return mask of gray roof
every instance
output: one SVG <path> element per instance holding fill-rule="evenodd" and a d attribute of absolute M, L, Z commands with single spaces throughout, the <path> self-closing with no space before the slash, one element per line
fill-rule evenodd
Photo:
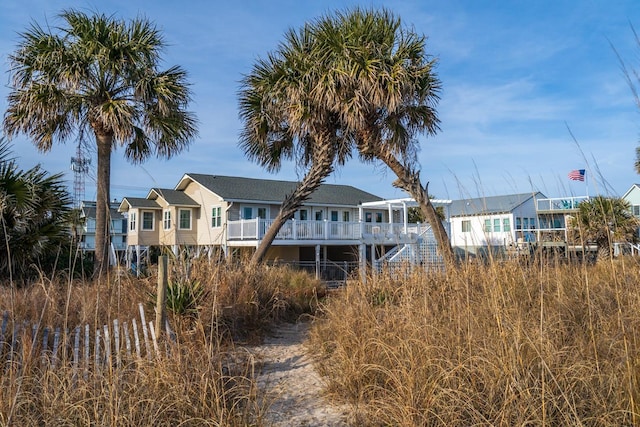
<path fill-rule="evenodd" d="M 511 212 L 519 206 L 534 197 L 538 199 L 546 197 L 540 192 L 534 193 L 525 193 L 496 196 L 492 196 L 457 200 L 453 200 L 449 208 L 450 217 L 507 213 Z"/>
<path fill-rule="evenodd" d="M 294 191 L 298 183 L 294 181 L 287 181 L 211 175 L 189 173 L 185 175 L 227 201 L 252 201 L 271 202 L 279 204 L 290 194 Z M 382 198 L 348 185 L 322 184 L 304 204 L 357 206 L 361 202 L 380 201 Z"/>
<path fill-rule="evenodd" d="M 184 192 L 170 189 L 152 188 L 149 193 L 149 195 L 154 192 L 164 199 L 169 205 L 180 206 L 188 206 L 197 207 L 200 205 L 192 199 L 187 195 Z"/>
<path fill-rule="evenodd" d="M 142 208 L 155 209 L 159 209 L 162 207 L 154 200 L 150 200 L 146 198 L 126 197 L 122 201 L 121 205 L 126 202 L 132 208 Z"/>
<path fill-rule="evenodd" d="M 81 216 L 85 217 L 86 218 L 96 218 L 96 208 L 93 206 L 86 206 L 82 208 L 82 212 Z M 116 220 L 121 219 L 124 217 L 123 216 L 116 208 L 112 207 L 110 209 L 110 214 L 111 220 Z"/>

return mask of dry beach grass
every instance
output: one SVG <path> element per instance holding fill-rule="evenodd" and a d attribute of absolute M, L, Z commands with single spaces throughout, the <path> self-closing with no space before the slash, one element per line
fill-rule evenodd
<path fill-rule="evenodd" d="M 448 274 L 418 274 L 399 280 L 387 276 L 348 286 L 341 297 L 331 299 L 324 309 L 325 321 L 312 331 L 311 345 L 334 398 L 356 407 L 357 425 L 447 426 L 490 425 L 574 425 L 607 426 L 638 425 L 640 380 L 640 270 L 637 259 L 626 258 L 595 265 L 577 264 L 495 262 L 488 265 L 469 263 Z"/>
<path fill-rule="evenodd" d="M 594 265 L 547 262 L 526 264 L 517 262 L 465 263 L 449 274 L 423 273 L 397 279 L 385 274 L 354 282 L 325 298 L 321 284 L 304 274 L 278 268 L 248 269 L 242 265 L 224 266 L 203 262 L 191 266 L 191 278 L 207 285 L 207 290 L 196 315 L 171 317 L 180 344 L 170 358 L 132 363 L 119 370 L 109 370 L 75 382 L 68 367 L 45 372 L 27 364 L 4 370 L 0 382 L 0 425 L 224 425 L 308 425 L 420 426 L 443 425 L 576 425 L 603 426 L 638 425 L 640 379 L 640 288 L 640 266 L 636 258 L 621 258 Z M 42 324 L 90 322 L 97 325 L 110 319 L 134 316 L 139 301 L 146 301 L 155 286 L 154 276 L 143 280 L 123 277 L 99 284 L 44 279 L 26 288 L 2 287 L 0 308 L 22 319 L 42 318 Z M 294 322 L 307 317 L 313 322 Z"/>

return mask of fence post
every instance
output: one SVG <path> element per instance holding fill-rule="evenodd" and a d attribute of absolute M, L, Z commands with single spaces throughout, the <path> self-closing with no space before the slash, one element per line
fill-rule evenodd
<path fill-rule="evenodd" d="M 156 314 L 155 329 L 157 332 L 158 336 L 160 336 L 166 321 L 166 294 L 168 285 L 167 272 L 167 256 L 160 256 L 158 259 L 158 278 L 157 291 Z"/>

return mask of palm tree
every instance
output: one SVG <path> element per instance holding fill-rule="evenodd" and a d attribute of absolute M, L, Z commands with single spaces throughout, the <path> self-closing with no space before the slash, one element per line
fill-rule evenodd
<path fill-rule="evenodd" d="M 60 14 L 65 26 L 53 30 L 34 23 L 21 35 L 16 51 L 10 56 L 12 80 L 12 86 L 4 119 L 4 131 L 11 137 L 21 132 L 27 134 L 42 152 L 51 150 L 54 140 L 65 141 L 73 137 L 94 135 L 97 148 L 96 250 L 94 277 L 99 277 L 108 267 L 110 179 L 111 152 L 118 146 L 125 146 L 125 157 L 134 163 L 140 163 L 152 155 L 169 158 L 185 149 L 197 132 L 195 117 L 185 109 L 191 97 L 184 70 L 176 66 L 163 71 L 158 70 L 161 52 L 165 45 L 160 33 L 151 22 L 140 18 L 127 22 L 101 14 L 89 15 L 73 10 L 66 10 Z"/>
<path fill-rule="evenodd" d="M 65 188 L 62 174 L 49 174 L 37 166 L 27 170 L 20 169 L 15 159 L 11 157 L 8 143 L 0 138 L 0 277 L 9 279 L 20 278 L 36 272 L 30 269 L 32 265 L 39 264 L 48 253 L 54 251 L 69 240 L 68 222 L 71 200 Z"/>
<path fill-rule="evenodd" d="M 440 83 L 435 74 L 435 60 L 426 54 L 424 37 L 402 27 L 399 19 L 386 10 L 377 11 L 357 9 L 325 16 L 304 26 L 299 33 L 290 32 L 284 49 L 269 57 L 270 62 L 277 61 L 279 73 L 260 73 L 265 67 L 260 66 L 253 72 L 260 77 L 262 91 L 255 91 L 248 95 L 245 87 L 241 101 L 241 112 L 246 111 L 249 103 L 256 114 L 242 116 L 246 121 L 244 146 L 247 153 L 269 169 L 276 170 L 281 157 L 310 160 L 309 147 L 339 139 L 339 144 L 328 147 L 327 153 L 339 153 L 338 163 L 351 155 L 351 150 L 356 150 L 361 160 L 368 162 L 382 161 L 397 175 L 394 185 L 406 191 L 419 203 L 422 213 L 433 229 L 440 250 L 447 264 L 454 261 L 453 252 L 444 226 L 428 196 L 427 187 L 422 185 L 416 156 L 419 149 L 418 134 L 434 135 L 438 130 L 439 121 L 435 109 L 439 97 Z M 246 120 L 257 116 L 260 120 Z M 296 53 L 290 55 L 289 48 Z M 297 139 L 292 137 L 292 129 Z M 328 169 L 325 176 L 332 172 Z"/>
<path fill-rule="evenodd" d="M 612 198 L 601 196 L 597 196 L 580 203 L 578 212 L 569 224 L 575 236 L 583 243 L 594 242 L 598 247 L 598 259 L 608 259 L 612 254 L 612 242 L 637 242 L 637 232 L 640 222 L 631 212 L 629 203 L 621 198 Z"/>
<path fill-rule="evenodd" d="M 432 227 L 440 251 L 447 263 L 452 263 L 454 258 L 449 239 L 443 224 L 428 195 L 428 188 L 421 183 L 417 154 L 420 148 L 418 138 L 420 134 L 434 135 L 439 129 L 439 121 L 435 108 L 438 101 L 441 85 L 435 73 L 436 60 L 427 54 L 425 37 L 403 27 L 400 19 L 387 10 L 365 10 L 357 8 L 347 13 L 337 13 L 335 17 L 325 17 L 318 24 L 318 37 L 324 39 L 326 66 L 336 84 L 328 85 L 316 94 L 319 102 L 327 105 L 339 114 L 343 127 L 354 134 L 360 158 L 366 162 L 381 161 L 394 172 L 397 178 L 393 185 L 407 192 L 419 205 L 424 217 Z"/>
<path fill-rule="evenodd" d="M 336 164 L 341 165 L 349 158 L 352 142 L 349 135 L 341 134 L 337 116 L 322 104 L 314 104 L 309 94 L 313 92 L 317 84 L 324 79 L 324 70 L 317 66 L 310 52 L 318 50 L 309 25 L 296 32 L 292 30 L 287 33 L 285 42 L 265 60 L 258 60 L 249 74 L 243 78 L 239 98 L 240 116 L 244 124 L 239 144 L 249 159 L 257 162 L 271 172 L 279 171 L 284 160 L 294 160 L 305 170 L 305 174 L 292 193 L 285 198 L 277 215 L 252 257 L 251 262 L 258 263 L 262 261 L 278 232 L 284 224 L 333 171 Z"/>

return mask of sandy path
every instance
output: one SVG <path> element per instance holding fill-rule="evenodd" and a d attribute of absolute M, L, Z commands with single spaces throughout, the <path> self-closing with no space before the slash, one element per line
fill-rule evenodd
<path fill-rule="evenodd" d="M 283 324 L 270 336 L 266 338 L 263 344 L 249 349 L 263 366 L 257 378 L 258 386 L 267 393 L 264 404 L 271 406 L 266 416 L 267 423 L 276 426 L 346 426 L 347 411 L 345 407 L 340 407 L 330 403 L 322 396 L 323 384 L 321 379 L 314 369 L 312 361 L 306 354 L 303 343 L 306 338 L 309 327 L 309 323 L 299 323 L 295 324 Z"/>

